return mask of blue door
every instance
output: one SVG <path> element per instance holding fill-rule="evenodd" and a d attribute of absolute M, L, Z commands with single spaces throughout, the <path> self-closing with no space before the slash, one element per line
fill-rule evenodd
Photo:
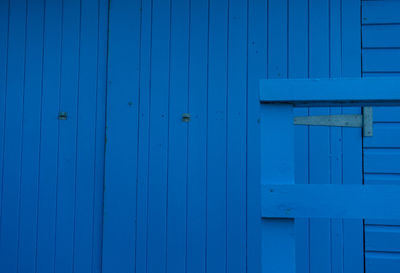
<path fill-rule="evenodd" d="M 0 204 L 0 272 L 101 272 L 102 213 L 105 106 L 106 49 L 107 43 L 107 1 L 87 0 L 76 1 L 13 0 L 0 2 L 0 181 L 1 185 Z"/>

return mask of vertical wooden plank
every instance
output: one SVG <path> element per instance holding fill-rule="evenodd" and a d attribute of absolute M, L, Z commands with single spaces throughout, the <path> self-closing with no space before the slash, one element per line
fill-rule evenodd
<path fill-rule="evenodd" d="M 190 5 L 189 0 L 173 0 L 171 6 L 170 70 L 169 97 L 169 106 L 168 165 L 167 230 L 167 261 L 166 272 L 175 273 L 182 273 L 186 272 L 186 245 L 187 185 L 187 144 L 188 122 L 182 119 L 182 114 L 188 112 L 188 69 L 189 47 L 189 27 Z"/>
<path fill-rule="evenodd" d="M 268 3 L 268 72 L 268 78 L 287 78 L 288 74 L 287 64 L 288 46 L 288 0 L 269 0 Z"/>
<path fill-rule="evenodd" d="M 2 175 L 3 175 L 1 207 L 0 230 L 0 268 L 5 271 L 10 272 L 15 272 L 17 268 L 18 258 L 18 246 L 19 212 L 20 192 L 21 166 L 23 122 L 24 94 L 25 68 L 26 18 L 26 0 L 10 2 L 9 13 L 9 26 L 7 60 L 7 76 L 6 80 L 4 137 Z"/>
<path fill-rule="evenodd" d="M 309 74 L 310 78 L 329 77 L 330 69 L 330 8 L 328 0 L 322 1 L 317 1 L 311 0 L 309 3 L 309 38 L 310 42 L 309 47 Z M 310 146 L 310 183 L 330 183 L 330 132 L 330 128 L 315 127 L 311 127 L 309 136 Z M 331 231 L 329 219 L 310 219 L 310 272 L 330 272 L 331 268 Z M 310 114 L 314 115 L 325 114 L 329 114 L 329 108 L 321 108 L 319 109 L 310 109 Z"/>
<path fill-rule="evenodd" d="M 229 5 L 228 53 L 228 69 L 227 122 L 227 232 L 227 272 L 246 272 L 246 167 L 246 139 L 247 81 L 247 2 L 240 0 L 230 0 Z"/>
<path fill-rule="evenodd" d="M 267 4 L 267 0 L 251 0 L 247 2 L 249 6 L 248 15 L 248 78 L 247 109 L 247 205 L 247 268 L 248 272 L 261 272 L 261 215 L 260 210 L 261 206 L 260 201 L 260 118 L 259 85 L 259 80 L 267 76 L 267 41 L 268 37 L 267 32 L 267 23 L 268 19 Z"/>
<path fill-rule="evenodd" d="M 81 14 L 79 68 L 79 88 L 77 120 L 77 131 L 76 140 L 77 144 L 76 163 L 76 170 L 75 209 L 74 233 L 73 272 L 92 272 L 93 246 L 93 212 L 95 186 L 102 182 L 101 178 L 96 180 L 95 175 L 96 147 L 95 148 L 96 132 L 96 96 L 106 91 L 103 89 L 97 89 L 98 50 L 98 42 L 99 20 L 98 8 L 99 2 L 91 0 L 81 0 L 80 8 Z"/>
<path fill-rule="evenodd" d="M 141 1 L 141 47 L 140 78 L 139 131 L 138 162 L 137 195 L 137 217 L 136 240 L 136 273 L 147 273 L 147 249 L 148 207 L 148 198 L 149 166 L 149 145 L 150 107 L 151 69 L 152 31 L 152 9 L 153 1 Z"/>
<path fill-rule="evenodd" d="M 5 131 L 4 133 L 5 121 L 5 106 L 7 83 L 7 62 L 9 33 L 9 1 L 1 1 L 0 4 L 0 67 L 0 184 L 0 214 L 1 216 L 2 196 L 3 174 L 4 150 L 4 139 Z"/>
<path fill-rule="evenodd" d="M 227 98 L 227 60 L 228 54 L 227 50 L 228 36 L 228 0 L 223 1 L 210 1 L 209 13 L 209 38 L 208 73 L 208 136 L 207 159 L 207 262 L 207 267 L 206 271 L 211 273 L 216 272 L 221 273 L 226 272 L 226 230 L 227 226 L 226 219 L 226 167 L 226 154 L 227 150 L 226 143 L 227 134 L 226 130 L 227 122 L 226 102 Z"/>
<path fill-rule="evenodd" d="M 57 183 L 56 207 L 55 262 L 54 270 L 57 272 L 68 272 L 72 270 L 73 266 L 73 251 L 75 210 L 74 212 L 75 200 L 76 152 L 76 140 L 78 116 L 77 115 L 78 93 L 79 69 L 80 23 L 80 1 L 63 1 L 62 6 L 63 12 L 62 21 L 61 68 L 59 107 L 61 112 L 67 112 L 68 116 L 66 120 L 60 120 L 59 125 L 58 172 Z"/>
<path fill-rule="evenodd" d="M 138 128 L 139 86 L 140 44 L 140 0 L 134 1 L 112 1 L 110 7 L 108 76 L 107 97 L 107 140 L 106 144 L 104 204 L 103 257 L 103 272 L 132 272 L 135 267 L 135 239 L 136 217 L 136 195 Z"/>
<path fill-rule="evenodd" d="M 61 1 L 45 1 L 45 14 L 44 45 L 42 101 L 41 138 L 40 161 L 40 173 L 38 203 L 38 218 L 36 272 L 54 272 L 55 238 L 56 200 L 56 192 L 58 161 L 58 132 L 59 122 L 57 118 L 59 110 L 59 100 L 61 53 L 62 8 Z"/>
<path fill-rule="evenodd" d="M 38 0 L 36 1 L 28 1 L 27 6 L 26 60 L 25 69 L 25 82 L 23 128 L 23 153 L 21 169 L 20 219 L 18 255 L 18 272 L 35 272 L 37 220 L 37 212 L 39 172 L 39 164 L 41 119 L 42 83 L 43 57 L 44 0 Z"/>
<path fill-rule="evenodd" d="M 360 0 L 342 1 L 342 77 L 361 77 L 361 21 Z M 344 273 L 351 272 L 360 273 L 364 272 L 364 249 L 363 220 L 344 220 L 343 227 L 343 255 Z M 343 128 L 343 184 L 363 184 L 362 169 L 362 134 L 361 129 L 351 128 Z M 361 108 L 345 108 L 342 113 L 361 113 Z"/>
<path fill-rule="evenodd" d="M 188 110 L 192 117 L 191 121 L 188 125 L 188 169 L 187 202 L 187 264 L 186 268 L 187 272 L 198 273 L 206 273 L 206 213 L 207 169 L 206 161 L 207 155 L 207 99 L 208 93 L 207 89 L 208 83 L 207 67 L 208 55 L 208 5 L 209 1 L 205 0 L 190 2 L 190 29 L 189 78 L 189 95 Z"/>
<path fill-rule="evenodd" d="M 308 34 L 308 0 L 289 0 L 288 29 L 288 78 L 308 78 Z M 308 184 L 309 180 L 309 128 L 305 126 L 295 126 L 294 130 L 295 138 L 295 183 L 304 184 Z M 295 219 L 296 239 L 296 272 L 301 273 L 308 273 L 310 269 L 309 258 L 309 219 Z M 306 108 L 293 109 L 296 116 L 307 116 L 309 110 Z"/>
<path fill-rule="evenodd" d="M 341 44 L 341 0 L 334 1 L 330 1 L 330 77 L 337 78 L 341 77 L 341 69 L 342 65 L 341 58 L 341 53 L 342 49 Z M 338 127 L 332 127 L 330 130 L 330 165 L 331 170 L 330 175 L 332 184 L 342 184 L 343 172 L 343 163 L 342 156 L 343 152 L 342 147 L 343 140 L 342 133 L 342 128 Z M 331 273 L 343 273 L 343 223 L 342 219 L 331 219 Z M 330 108 L 330 114 L 333 115 L 342 114 L 342 108 Z"/>
<path fill-rule="evenodd" d="M 166 247 L 167 211 L 168 143 L 169 93 L 170 67 L 169 63 L 170 59 L 170 41 L 171 5 L 170 1 L 154 0 L 152 12 L 152 41 L 151 62 L 150 131 L 149 165 L 148 214 L 148 239 L 147 262 L 147 271 L 151 273 L 165 272 L 166 268 Z"/>
<path fill-rule="evenodd" d="M 293 110 L 292 106 L 283 106 L 261 105 L 261 184 L 278 183 L 294 183 L 295 179 L 294 174 L 294 128 L 292 122 L 293 114 Z M 262 219 L 262 243 L 261 258 L 262 268 L 261 272 L 293 272 L 296 270 L 295 259 L 295 228 L 293 219 Z M 288 1 L 282 1 L 274 0 L 268 2 L 268 78 L 288 78 Z"/>
<path fill-rule="evenodd" d="M 293 184 L 295 179 L 294 174 L 294 137 L 293 114 L 293 107 L 290 105 L 267 105 L 265 104 L 261 106 L 261 184 Z M 262 249 L 261 256 L 262 268 L 261 272 L 265 273 L 270 272 L 295 272 L 296 268 L 295 261 L 295 232 L 293 219 L 262 219 Z"/>
<path fill-rule="evenodd" d="M 108 28 L 108 0 L 100 0 L 98 12 L 99 14 L 99 19 L 98 46 L 97 85 L 96 132 L 96 138 L 95 142 L 96 146 L 95 169 L 95 176 L 94 205 L 94 223 L 92 237 L 93 235 L 93 249 L 92 272 L 101 272 L 102 253 L 103 219 L 103 197 L 104 169 L 105 123 L 106 101 L 106 80 L 107 62 Z"/>

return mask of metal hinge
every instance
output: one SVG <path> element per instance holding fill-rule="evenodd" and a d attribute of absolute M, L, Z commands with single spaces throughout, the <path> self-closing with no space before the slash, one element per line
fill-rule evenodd
<path fill-rule="evenodd" d="M 302 116 L 294 118 L 294 124 L 297 125 L 327 126 L 342 127 L 346 127 L 363 128 L 363 137 L 369 137 L 373 136 L 373 112 L 372 107 L 363 107 L 363 114 L 332 115 L 310 116 Z"/>

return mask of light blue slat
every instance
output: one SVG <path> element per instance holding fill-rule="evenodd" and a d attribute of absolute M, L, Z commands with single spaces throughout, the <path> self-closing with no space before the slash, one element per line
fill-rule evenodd
<path fill-rule="evenodd" d="M 384 272 L 385 273 L 395 273 L 399 272 L 400 268 L 400 254 L 398 253 L 387 253 L 371 252 L 367 252 L 365 255 L 365 272 L 368 273 Z"/>
<path fill-rule="evenodd" d="M 364 174 L 364 182 L 365 184 L 378 185 L 400 185 L 400 175 L 392 174 L 388 174 L 382 173 L 384 174 Z M 395 225 L 400 226 L 400 219 L 393 220 L 367 219 L 366 218 L 365 223 L 365 224 L 372 225 Z"/>
<path fill-rule="evenodd" d="M 362 46 L 365 50 L 365 48 L 387 48 L 400 47 L 400 25 L 364 25 L 362 28 Z"/>
<path fill-rule="evenodd" d="M 400 23 L 400 14 L 397 12 L 400 8 L 400 3 L 397 1 L 362 1 L 362 24 L 383 24 Z"/>
<path fill-rule="evenodd" d="M 187 272 L 200 273 L 206 273 L 206 198 L 207 182 L 206 178 L 207 174 L 206 164 L 207 150 L 207 66 L 208 42 L 208 0 L 201 1 L 191 1 L 190 18 L 191 16 L 190 31 L 189 82 L 189 99 L 188 110 L 192 117 L 188 125 L 188 152 L 187 219 Z"/>
<path fill-rule="evenodd" d="M 40 164 L 40 173 L 38 203 L 38 221 L 37 242 L 36 271 L 47 273 L 54 272 L 55 242 L 56 196 L 57 173 L 58 163 L 58 133 L 59 121 L 57 117 L 59 110 L 59 100 L 61 47 L 62 11 L 61 1 L 45 1 L 45 7 L 44 50 L 42 102 L 41 137 Z"/>
<path fill-rule="evenodd" d="M 227 183 L 226 179 L 227 157 L 227 148 L 226 144 L 227 136 L 227 111 L 226 106 L 228 91 L 227 81 L 228 35 L 227 30 L 229 29 L 228 20 L 228 0 L 223 1 L 210 1 L 209 12 L 209 40 L 208 63 L 208 124 L 207 135 L 208 139 L 207 154 L 207 241 L 206 272 L 226 272 L 226 235 L 227 227 L 226 216 L 227 210 L 226 195 Z"/>
<path fill-rule="evenodd" d="M 364 138 L 363 146 L 367 148 L 400 148 L 400 123 L 375 123 L 373 126 L 373 136 Z"/>
<path fill-rule="evenodd" d="M 324 218 L 343 218 L 364 219 L 368 218 L 381 219 L 395 219 L 400 217 L 400 210 L 398 202 L 398 197 L 400 193 L 400 187 L 388 185 L 315 185 L 282 185 L 277 184 L 262 186 L 262 195 L 263 199 L 262 208 L 262 213 L 263 217 L 272 218 L 293 218 L 297 217 Z"/>
<path fill-rule="evenodd" d="M 228 34 L 229 38 L 228 47 L 229 54 L 228 61 L 228 84 L 227 109 L 227 208 L 227 272 L 246 272 L 246 248 L 242 246 L 246 245 L 246 121 L 247 69 L 247 2 L 242 0 L 231 0 L 229 3 L 229 27 Z"/>
<path fill-rule="evenodd" d="M 365 149 L 364 152 L 364 173 L 400 173 L 400 166 L 398 163 L 400 159 L 400 149 Z"/>
<path fill-rule="evenodd" d="M 26 30 L 26 1 L 23 0 L 10 2 L 9 13 L 9 26 L 7 58 L 7 76 L 6 81 L 4 135 L 3 160 L 3 175 L 0 223 L 0 269 L 9 272 L 13 272 L 17 271 L 18 255 L 19 206 L 20 201 L 21 165 L 22 147 L 23 117 L 25 82 L 25 48 L 26 38 L 25 34 Z"/>
<path fill-rule="evenodd" d="M 56 215 L 55 254 L 55 271 L 66 271 L 74 269 L 73 268 L 75 205 L 76 171 L 76 139 L 78 118 L 77 114 L 78 102 L 79 65 L 80 27 L 80 1 L 75 1 L 62 2 L 63 16 L 62 26 L 61 63 L 60 96 L 59 101 L 54 103 L 58 104 L 60 111 L 68 113 L 67 120 L 59 120 L 59 129 L 58 169 Z"/>
<path fill-rule="evenodd" d="M 400 226 L 365 226 L 365 251 L 379 251 L 396 252 L 400 252 Z"/>
<path fill-rule="evenodd" d="M 100 90 L 97 85 L 98 70 L 105 68 L 98 66 L 105 63 L 99 63 L 98 43 L 105 41 L 103 40 L 98 42 L 99 31 L 105 31 L 99 27 L 99 2 L 91 0 L 81 0 L 81 7 L 80 47 L 79 86 L 77 130 L 76 178 L 75 201 L 74 250 L 73 262 L 74 272 L 79 273 L 96 271 L 93 268 L 93 260 L 97 253 L 97 249 L 94 249 L 94 240 L 92 233 L 99 227 L 94 225 L 94 208 L 95 188 L 104 183 L 101 176 L 95 176 L 95 165 L 97 158 L 103 156 L 103 154 L 96 154 L 96 102 L 97 96 L 104 96 L 105 92 L 104 84 Z"/>
<path fill-rule="evenodd" d="M 262 80 L 260 86 L 260 96 L 262 102 L 278 103 L 283 102 L 296 104 L 306 104 L 315 106 L 322 105 L 335 105 L 335 103 L 344 104 L 348 106 L 364 104 L 373 105 L 381 104 L 385 105 L 396 104 L 400 104 L 400 94 L 397 89 L 400 83 L 400 78 L 394 77 L 386 78 L 367 78 L 363 79 L 359 78 L 325 79 L 298 80 L 300 79 L 286 80 Z M 319 73 L 312 77 L 322 76 Z"/>
<path fill-rule="evenodd" d="M 19 251 L 18 272 L 34 272 L 35 268 L 37 219 L 37 211 L 38 193 L 39 171 L 40 134 L 41 104 L 41 98 L 43 43 L 44 1 L 36 1 L 34 2 L 28 2 L 27 12 L 26 61 L 26 68 L 24 103 L 23 151 L 21 175 L 21 192 L 20 215 L 19 244 Z"/>
<path fill-rule="evenodd" d="M 394 107 L 374 107 L 373 110 L 373 118 L 374 122 L 400 122 L 400 107 L 396 106 Z M 363 73 L 363 77 L 399 77 L 400 73 Z"/>
<path fill-rule="evenodd" d="M 140 63 L 139 53 L 140 45 L 140 1 L 115 1 L 111 3 L 109 19 L 109 24 L 107 106 L 107 134 L 105 166 L 104 211 L 103 252 L 103 272 L 130 272 L 134 270 L 135 264 L 136 195 L 137 161 L 137 142 L 139 95 L 139 76 L 137 69 Z"/>
<path fill-rule="evenodd" d="M 386 72 L 400 72 L 400 49 L 363 49 L 362 54 L 362 68 L 363 72 L 377 72 L 381 73 Z M 384 86 L 386 87 L 386 82 Z"/>
<path fill-rule="evenodd" d="M 189 37 L 189 0 L 175 0 L 171 7 L 171 15 L 170 68 L 169 97 L 168 150 L 168 171 L 167 236 L 167 260 L 166 273 L 182 273 L 186 272 L 186 238 L 187 192 L 187 160 L 188 122 L 182 121 L 182 113 L 188 113 L 188 93 Z"/>

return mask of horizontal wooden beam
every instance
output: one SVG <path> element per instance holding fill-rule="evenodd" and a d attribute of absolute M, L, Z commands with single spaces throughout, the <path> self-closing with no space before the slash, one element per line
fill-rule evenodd
<path fill-rule="evenodd" d="M 362 185 L 324 184 L 290 185 L 278 184 L 274 185 L 264 184 L 262 187 L 262 218 L 337 218 L 360 219 L 400 219 L 400 185 Z"/>
<path fill-rule="evenodd" d="M 321 106 L 393 106 L 400 105 L 400 77 L 381 77 L 377 78 L 354 78 L 326 79 L 275 79 L 261 80 L 260 85 L 260 99 L 262 103 L 271 103 L 292 104 L 296 106 L 316 107 Z"/>

